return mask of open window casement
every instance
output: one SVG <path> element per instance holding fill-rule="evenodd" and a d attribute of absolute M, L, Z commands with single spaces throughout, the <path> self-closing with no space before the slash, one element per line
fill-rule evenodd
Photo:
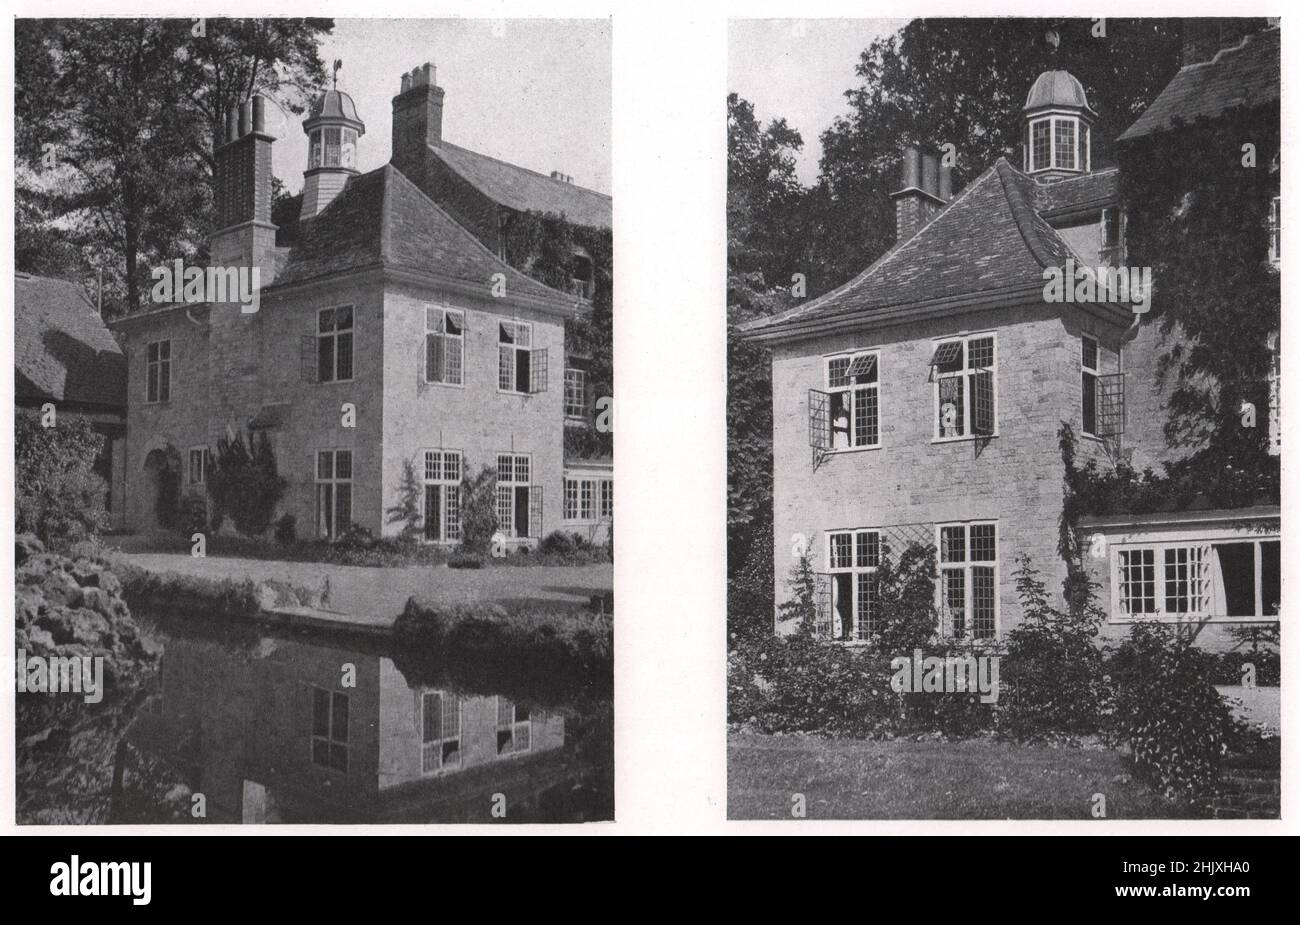
<path fill-rule="evenodd" d="M 529 351 L 529 374 L 527 391 L 530 395 L 546 392 L 548 387 L 548 348 L 535 348 Z"/>
<path fill-rule="evenodd" d="M 978 371 L 971 376 L 972 433 L 979 436 L 990 436 L 994 433 L 995 425 L 993 375 L 991 371 Z"/>
<path fill-rule="evenodd" d="M 815 614 L 814 629 L 816 636 L 824 638 L 830 636 L 832 631 L 832 602 L 831 575 L 824 573 L 817 573 L 814 577 L 814 596 Z"/>
<path fill-rule="evenodd" d="M 954 371 L 961 368 L 964 344 L 961 340 L 943 342 L 937 345 L 933 353 L 929 364 L 932 374 L 937 371 Z"/>
<path fill-rule="evenodd" d="M 543 535 L 543 485 L 531 485 L 529 489 L 528 506 L 528 536 L 539 538 Z"/>
<path fill-rule="evenodd" d="M 809 433 L 809 444 L 815 449 L 825 451 L 831 448 L 830 393 L 811 388 L 808 393 Z"/>
<path fill-rule="evenodd" d="M 1104 438 L 1113 438 L 1123 435 L 1125 428 L 1125 373 L 1115 373 L 1096 376 L 1096 436 Z"/>

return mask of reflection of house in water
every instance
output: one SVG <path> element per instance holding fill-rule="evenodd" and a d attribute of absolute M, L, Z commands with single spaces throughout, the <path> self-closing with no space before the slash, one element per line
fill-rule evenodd
<path fill-rule="evenodd" d="M 390 658 L 300 641 L 266 638 L 242 649 L 203 640 L 173 638 L 163 656 L 161 692 L 131 730 L 132 743 L 167 759 L 183 772 L 192 791 L 206 795 L 207 822 L 490 822 L 495 795 L 504 795 L 506 821 L 564 821 L 584 815 L 573 806 L 581 797 L 586 769 L 565 748 L 565 718 L 496 696 L 461 696 L 449 691 L 409 684 Z M 355 668 L 356 687 L 341 686 L 347 665 Z"/>

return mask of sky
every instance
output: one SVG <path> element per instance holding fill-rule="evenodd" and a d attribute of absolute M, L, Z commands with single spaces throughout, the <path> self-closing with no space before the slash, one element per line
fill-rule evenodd
<path fill-rule="evenodd" d="M 342 59 L 338 88 L 352 96 L 366 132 L 359 142 L 358 166 L 362 173 L 384 165 L 391 157 L 391 100 L 399 92 L 401 75 L 428 61 L 436 65 L 438 85 L 444 88 L 443 138 L 454 144 L 547 174 L 556 169 L 571 176 L 576 184 L 607 193 L 611 191 L 611 27 L 608 20 L 477 19 L 405 20 L 338 19 L 333 34 L 321 42 L 320 55 L 329 69 L 335 59 Z M 299 117 L 268 105 L 268 130 L 278 139 L 273 147 L 273 170 L 292 193 L 301 190 L 308 145 Z"/>
<path fill-rule="evenodd" d="M 728 88 L 754 105 L 756 117 L 764 124 L 780 116 L 801 133 L 805 147 L 795 166 L 799 180 L 809 186 L 817 179 L 821 148 L 819 138 L 836 117 L 849 111 L 843 92 L 860 85 L 854 70 L 861 54 L 873 39 L 896 32 L 907 20 L 840 19 L 766 20 L 732 20 L 729 25 Z"/>

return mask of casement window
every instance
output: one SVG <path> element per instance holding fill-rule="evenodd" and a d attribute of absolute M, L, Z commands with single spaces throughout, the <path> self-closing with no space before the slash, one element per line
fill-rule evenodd
<path fill-rule="evenodd" d="M 984 334 L 948 339 L 937 343 L 930 364 L 934 382 L 935 438 L 940 440 L 964 438 L 970 436 L 993 436 L 996 432 L 996 364 L 994 335 Z"/>
<path fill-rule="evenodd" d="M 819 608 L 816 630 L 818 634 L 831 639 L 849 641 L 864 641 L 880 631 L 882 616 L 880 610 L 878 569 L 880 564 L 881 542 L 879 530 L 855 530 L 851 531 L 833 531 L 828 534 L 828 566 L 830 586 L 829 608 Z"/>
<path fill-rule="evenodd" d="M 357 133 L 354 129 L 343 127 L 324 127 L 310 133 L 308 169 L 323 167 L 334 167 L 355 168 Z"/>
<path fill-rule="evenodd" d="M 613 515 L 613 479 L 604 479 L 599 481 L 599 500 L 598 515 L 601 521 L 608 521 L 612 519 Z"/>
<path fill-rule="evenodd" d="M 464 340 L 465 318 L 462 311 L 438 307 L 427 307 L 426 314 L 425 382 L 459 386 L 464 384 Z"/>
<path fill-rule="evenodd" d="M 317 452 L 316 470 L 317 514 L 317 537 L 334 540 L 351 524 L 353 463 L 352 452 L 348 450 L 326 450 Z"/>
<path fill-rule="evenodd" d="M 1228 541 L 1191 543 L 1153 543 L 1116 548 L 1113 560 L 1114 614 L 1117 619 L 1210 617 L 1275 618 L 1280 610 L 1280 541 L 1276 539 L 1245 539 Z"/>
<path fill-rule="evenodd" d="M 809 389 L 809 442 L 814 448 L 825 451 L 842 451 L 881 446 L 879 351 L 866 351 L 828 357 L 825 361 L 825 375 L 826 391 Z"/>
<path fill-rule="evenodd" d="M 206 447 L 191 447 L 188 452 L 187 480 L 190 485 L 202 485 L 206 483 L 206 478 L 211 459 L 211 451 Z"/>
<path fill-rule="evenodd" d="M 972 522 L 940 525 L 938 529 L 939 587 L 943 633 L 954 638 L 990 639 L 996 637 L 998 620 L 997 585 L 998 566 L 997 529 L 994 522 Z"/>
<path fill-rule="evenodd" d="M 1086 124 L 1073 117 L 1055 116 L 1045 116 L 1031 121 L 1028 128 L 1026 159 L 1026 171 L 1031 173 L 1048 169 L 1059 169 L 1077 171 L 1090 169 L 1090 129 Z"/>
<path fill-rule="evenodd" d="M 613 508 L 612 479 L 565 478 L 564 485 L 563 519 L 570 522 L 591 522 L 604 521 L 612 518 Z"/>
<path fill-rule="evenodd" d="M 500 532 L 510 538 L 528 538 L 540 536 L 542 527 L 542 486 L 530 484 L 531 460 L 527 454 L 498 454 L 497 459 L 497 512 Z"/>
<path fill-rule="evenodd" d="M 458 696 L 442 691 L 426 691 L 421 694 L 421 766 L 423 775 L 461 766 L 462 702 Z"/>
<path fill-rule="evenodd" d="M 1125 234 L 1125 223 L 1122 212 L 1116 206 L 1101 210 L 1101 221 L 1099 227 L 1101 237 L 1100 248 L 1101 256 L 1105 259 L 1110 259 L 1110 264 L 1115 265 L 1122 263 L 1121 248 Z"/>
<path fill-rule="evenodd" d="M 580 419 L 586 416 L 586 370 L 571 367 L 565 369 L 564 394 L 564 413 L 566 417 Z"/>
<path fill-rule="evenodd" d="M 461 539 L 461 499 L 462 453 L 452 450 L 429 450 L 424 452 L 424 487 L 423 534 L 426 541 L 435 542 L 455 542 Z"/>
<path fill-rule="evenodd" d="M 1269 261 L 1274 266 L 1279 266 L 1281 257 L 1280 245 L 1281 225 L 1280 196 L 1274 196 L 1270 202 L 1268 223 L 1269 233 Z"/>
<path fill-rule="evenodd" d="M 148 343 L 146 349 L 146 402 L 152 404 L 170 401 L 171 372 L 171 340 L 163 340 Z"/>
<path fill-rule="evenodd" d="M 1124 373 L 1104 374 L 1100 373 L 1101 353 L 1099 342 L 1093 337 L 1084 334 L 1081 338 L 1081 395 L 1082 433 L 1086 436 L 1101 438 L 1113 438 L 1123 434 L 1125 426 L 1125 401 Z"/>
<path fill-rule="evenodd" d="M 547 350 L 533 347 L 533 331 L 531 323 L 508 321 L 501 321 L 499 325 L 499 375 L 498 386 L 500 391 L 521 394 L 534 394 L 547 391 Z"/>
<path fill-rule="evenodd" d="M 1099 351 L 1098 342 L 1093 338 L 1084 335 L 1081 340 L 1082 344 L 1082 430 L 1085 435 L 1096 436 L 1098 431 L 1097 420 L 1097 392 L 1099 369 Z"/>
<path fill-rule="evenodd" d="M 530 710 L 504 698 L 497 696 L 497 755 L 502 755 L 526 752 L 531 749 L 532 733 L 532 722 Z"/>
<path fill-rule="evenodd" d="M 313 686 L 311 752 L 312 764 L 347 773 L 349 764 L 349 698 L 347 694 L 337 691 L 332 691 Z"/>
<path fill-rule="evenodd" d="M 327 382 L 350 381 L 353 377 L 353 358 L 354 312 L 351 306 L 322 309 L 317 312 L 317 332 L 314 338 L 315 356 L 315 382 Z"/>

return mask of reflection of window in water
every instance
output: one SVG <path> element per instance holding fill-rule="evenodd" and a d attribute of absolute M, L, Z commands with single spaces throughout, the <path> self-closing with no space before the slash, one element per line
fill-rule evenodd
<path fill-rule="evenodd" d="M 499 755 L 527 751 L 531 749 L 532 728 L 531 713 L 527 707 L 517 705 L 507 699 L 497 697 L 497 750 Z"/>
<path fill-rule="evenodd" d="M 454 767 L 459 767 L 461 763 L 461 753 L 462 705 L 459 697 L 439 691 L 422 693 L 421 710 L 422 743 L 421 754 L 422 772 L 427 774 Z"/>
<path fill-rule="evenodd" d="M 349 706 L 348 695 L 313 687 L 312 748 L 312 764 L 344 772 L 348 771 L 348 726 Z"/>

